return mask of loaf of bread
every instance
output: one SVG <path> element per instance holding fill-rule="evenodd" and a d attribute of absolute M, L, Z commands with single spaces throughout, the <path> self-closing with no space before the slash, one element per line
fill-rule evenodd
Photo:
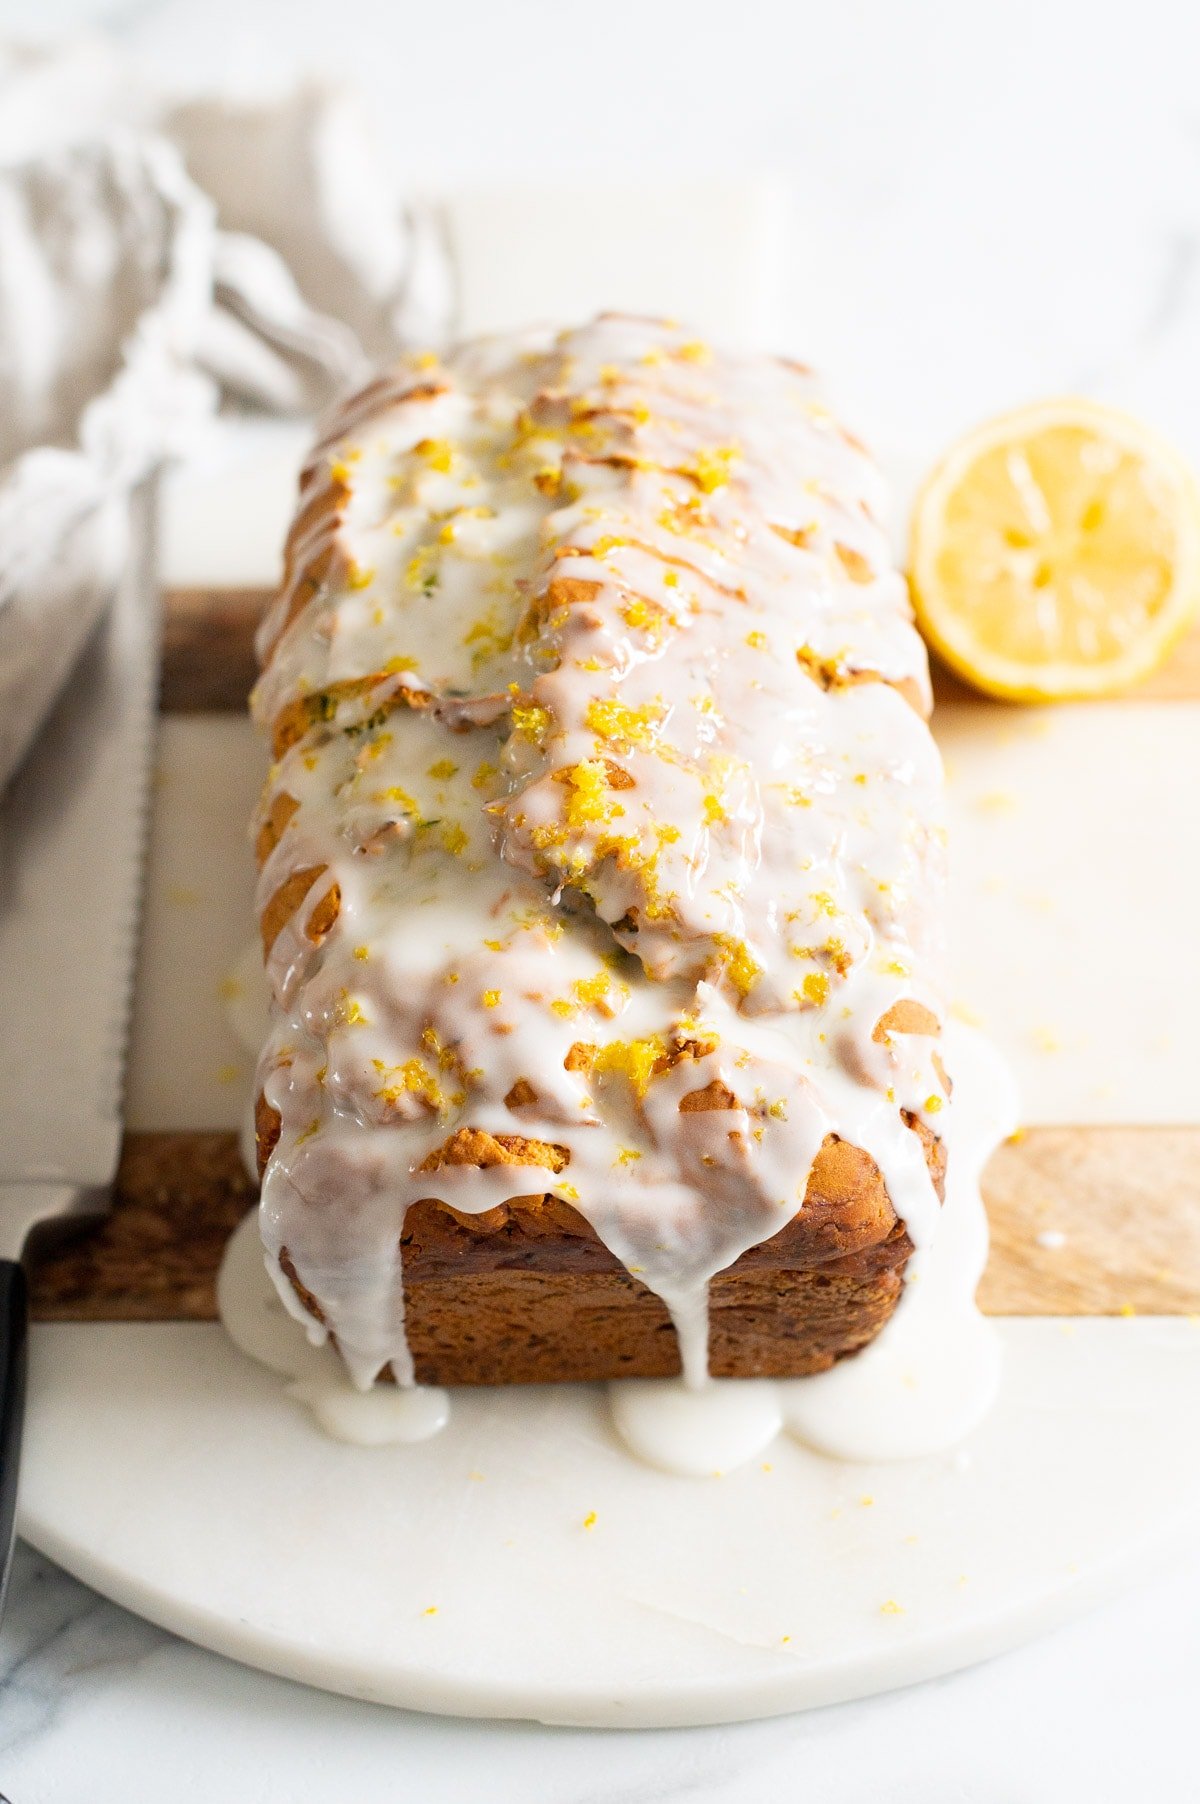
<path fill-rule="evenodd" d="M 606 315 L 580 329 L 489 339 L 406 360 L 341 408 L 305 470 L 280 593 L 262 626 L 255 712 L 275 751 L 257 823 L 262 938 L 274 1002 L 257 1104 L 265 1252 L 286 1303 L 316 1334 L 331 1333 L 356 1379 L 478 1384 L 656 1375 L 798 1375 L 821 1370 L 870 1341 L 896 1305 L 908 1256 L 937 1230 L 949 1085 L 938 1055 L 943 846 L 940 765 L 928 731 L 929 673 L 880 521 L 880 481 L 867 455 L 821 403 L 807 369 L 770 358 L 719 354 L 670 323 Z"/>

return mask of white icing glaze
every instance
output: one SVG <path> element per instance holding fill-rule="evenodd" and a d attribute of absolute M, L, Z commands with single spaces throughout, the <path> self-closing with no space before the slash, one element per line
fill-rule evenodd
<path fill-rule="evenodd" d="M 308 1407 L 316 1424 L 334 1439 L 365 1446 L 417 1442 L 438 1433 L 450 1419 L 449 1393 L 436 1387 L 403 1387 L 380 1384 L 365 1393 L 351 1383 L 344 1364 L 329 1344 L 314 1344 L 292 1319 L 265 1270 L 257 1221 L 252 1214 L 239 1225 L 226 1248 L 218 1278 L 217 1299 L 221 1322 L 239 1349 L 287 1381 L 285 1394 Z"/>
<path fill-rule="evenodd" d="M 711 1380 L 695 1390 L 676 1380 L 623 1380 L 606 1387 L 612 1422 L 626 1448 L 645 1463 L 681 1477 L 719 1476 L 764 1453 L 782 1427 L 825 1455 L 862 1461 L 914 1458 L 944 1451 L 968 1434 L 989 1410 L 1000 1378 L 999 1338 L 975 1307 L 974 1294 L 986 1258 L 987 1230 L 978 1179 L 990 1153 L 1016 1123 L 1016 1097 L 1010 1077 L 992 1048 L 973 1031 L 952 1024 L 946 1041 L 956 1087 L 944 1219 L 933 1245 L 913 1257 L 913 1276 L 895 1313 L 869 1348 L 820 1375 L 789 1381 Z M 434 1433 L 449 1420 L 450 1402 L 445 1390 L 378 1385 L 368 1394 L 355 1391 L 330 1348 L 313 1348 L 288 1316 L 265 1274 L 254 1219 L 249 1216 L 229 1242 L 217 1289 L 221 1318 L 237 1346 L 290 1380 L 288 1395 L 309 1404 L 319 1425 L 339 1439 L 368 1444 L 414 1440 Z"/>
<path fill-rule="evenodd" d="M 820 1146 L 831 1133 L 870 1153 L 915 1247 L 931 1243 L 940 1209 L 913 1121 L 940 1132 L 951 1111 L 930 1033 L 877 1034 L 887 1010 L 907 999 L 938 1015 L 942 855 L 940 763 L 920 712 L 929 697 L 925 658 L 880 524 L 878 473 L 822 406 L 807 373 L 770 359 L 722 357 L 658 322 L 605 318 L 577 331 L 481 341 L 384 377 L 343 412 L 306 473 L 283 594 L 263 627 L 256 714 L 280 745 L 260 817 L 271 821 L 259 908 L 289 894 L 266 960 L 274 1001 L 259 1083 L 281 1129 L 264 1177 L 261 1229 L 283 1304 L 321 1338 L 279 1259 L 318 1302 L 357 1384 L 366 1389 L 386 1365 L 405 1386 L 414 1375 L 404 1332 L 400 1234 L 409 1204 L 432 1195 L 467 1215 L 548 1191 L 575 1206 L 610 1250 L 669 1306 L 688 1385 L 706 1380 L 708 1281 L 798 1213 Z M 510 1162 L 444 1162 L 465 1132 L 535 1143 Z"/>

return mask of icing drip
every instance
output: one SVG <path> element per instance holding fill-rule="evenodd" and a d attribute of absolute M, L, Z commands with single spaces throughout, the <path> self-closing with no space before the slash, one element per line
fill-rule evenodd
<path fill-rule="evenodd" d="M 914 1458 L 943 1452 L 965 1437 L 987 1413 L 1000 1379 L 1000 1341 L 972 1300 L 986 1256 L 987 1223 L 979 1191 L 979 1176 L 993 1148 L 1016 1125 L 1016 1098 L 1010 1077 L 992 1048 L 972 1031 L 953 1025 L 946 1036 L 956 1092 L 942 1228 L 932 1246 L 913 1258 L 914 1273 L 897 1310 L 868 1349 L 823 1374 L 791 1381 L 713 1380 L 696 1389 L 674 1380 L 623 1380 L 606 1387 L 612 1422 L 625 1448 L 642 1462 L 681 1477 L 702 1478 L 726 1474 L 766 1451 L 781 1430 L 830 1457 L 866 1461 Z M 238 1347 L 290 1381 L 286 1394 L 309 1407 L 318 1426 L 337 1439 L 371 1446 L 427 1438 L 449 1422 L 451 1405 L 444 1389 L 380 1385 L 365 1394 L 354 1389 L 331 1348 L 310 1345 L 265 1279 L 257 1231 L 252 1216 L 234 1233 L 217 1284 L 221 1319 Z"/>
<path fill-rule="evenodd" d="M 688 1385 L 706 1380 L 708 1281 L 798 1213 L 821 1146 L 832 1134 L 870 1154 L 916 1249 L 931 1243 L 940 1211 L 918 1127 L 939 1136 L 952 1111 L 937 1052 L 942 865 L 941 766 L 924 722 L 928 670 L 880 524 L 878 473 L 822 406 L 808 374 L 770 359 L 721 357 L 665 324 L 607 317 L 577 331 L 481 341 L 401 367 L 348 406 L 306 472 L 283 592 L 263 628 L 255 710 L 277 751 L 260 814 L 260 894 L 273 1014 L 258 1073 L 266 1118 L 278 1131 L 264 1177 L 261 1230 L 280 1298 L 317 1340 L 331 1328 L 355 1381 L 365 1389 L 385 1367 L 408 1386 L 400 1242 L 408 1205 L 429 1196 L 472 1215 L 525 1195 L 561 1197 L 672 1313 Z"/>

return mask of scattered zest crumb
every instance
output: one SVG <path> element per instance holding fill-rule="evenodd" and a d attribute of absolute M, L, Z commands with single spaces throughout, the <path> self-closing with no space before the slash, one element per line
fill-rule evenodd
<path fill-rule="evenodd" d="M 904 1607 L 900 1603 L 893 1599 L 888 1599 L 880 1605 L 880 1613 L 887 1615 L 896 1616 L 904 1613 Z"/>
<path fill-rule="evenodd" d="M 591 1530 L 596 1526 L 597 1520 L 597 1514 L 594 1510 L 589 1512 L 583 1519 L 582 1525 L 585 1530 Z"/>

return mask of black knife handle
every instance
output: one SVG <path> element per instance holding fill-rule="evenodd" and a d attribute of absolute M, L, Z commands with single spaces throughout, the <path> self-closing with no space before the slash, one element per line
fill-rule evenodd
<path fill-rule="evenodd" d="M 0 1260 L 0 1609 L 2 1613 L 13 1551 L 19 1463 L 25 1402 L 28 1349 L 28 1295 L 24 1270 L 18 1261 Z"/>

